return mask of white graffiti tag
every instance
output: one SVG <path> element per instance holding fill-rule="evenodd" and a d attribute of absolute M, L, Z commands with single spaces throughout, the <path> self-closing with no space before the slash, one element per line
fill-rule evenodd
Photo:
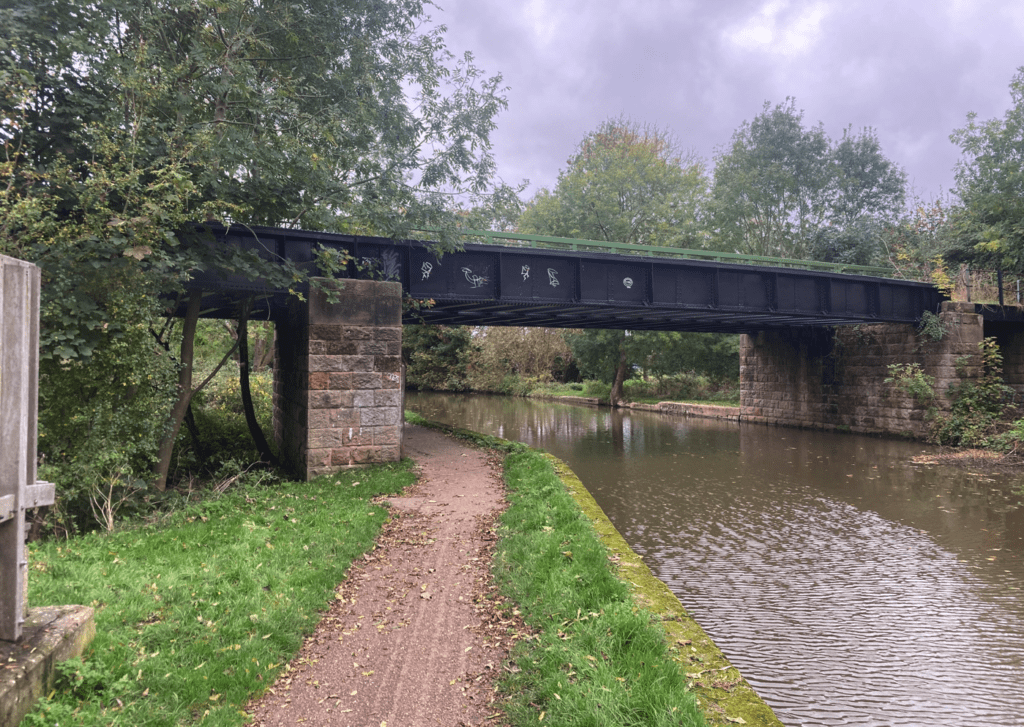
<path fill-rule="evenodd" d="M 470 283 L 472 288 L 478 288 L 487 282 L 487 278 L 473 273 L 471 269 L 467 267 L 460 268 L 465 276 L 466 280 Z"/>
<path fill-rule="evenodd" d="M 547 271 L 549 278 L 549 283 L 551 287 L 558 287 L 559 283 L 557 276 L 557 270 L 548 267 Z"/>
<path fill-rule="evenodd" d="M 530 269 L 528 265 L 523 265 L 521 269 L 521 273 L 524 281 L 526 281 L 529 277 Z"/>
<path fill-rule="evenodd" d="M 421 268 L 422 276 L 421 280 L 425 280 L 429 278 L 431 274 L 433 268 L 432 264 L 428 262 L 424 262 Z"/>

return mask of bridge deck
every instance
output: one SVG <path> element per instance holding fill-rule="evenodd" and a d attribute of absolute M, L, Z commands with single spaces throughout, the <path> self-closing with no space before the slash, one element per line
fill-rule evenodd
<path fill-rule="evenodd" d="M 216 231 L 217 242 L 254 249 L 267 258 L 286 258 L 314 273 L 314 253 L 318 246 L 344 251 L 352 257 L 348 277 L 399 281 L 408 297 L 433 304 L 405 314 L 406 323 L 689 331 L 752 332 L 769 329 L 879 322 L 917 322 L 924 311 L 936 311 L 943 297 L 932 285 L 916 282 L 786 268 L 620 254 L 558 251 L 488 244 L 466 244 L 463 251 L 436 257 L 429 242 L 329 234 L 274 228 L 236 228 Z M 259 281 L 207 273 L 197 276 L 191 285 L 211 292 L 205 316 L 234 317 L 234 301 L 247 295 L 257 295 L 257 309 L 271 319 L 281 316 L 287 305 L 287 292 L 269 290 Z"/>

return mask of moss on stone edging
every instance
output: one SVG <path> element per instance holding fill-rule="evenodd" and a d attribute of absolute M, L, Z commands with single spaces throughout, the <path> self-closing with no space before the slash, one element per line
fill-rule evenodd
<path fill-rule="evenodd" d="M 579 479 L 566 463 L 550 454 L 537 450 L 547 459 L 583 513 L 588 517 L 601 541 L 609 551 L 609 558 L 616 566 L 618 576 L 630 585 L 634 601 L 658 620 L 664 629 L 670 653 L 688 679 L 689 686 L 695 693 L 709 725 L 719 727 L 737 724 L 753 725 L 759 727 L 784 727 L 771 709 L 757 694 L 665 584 L 656 578 L 639 556 L 632 550 Z M 523 444 L 427 420 L 412 412 L 406 412 L 407 422 L 436 429 L 485 447 L 503 449 L 528 448 Z"/>
<path fill-rule="evenodd" d="M 781 723 L 767 704 L 762 700 L 701 627 L 689 614 L 667 585 L 655 577 L 639 556 L 631 549 L 583 484 L 567 464 L 552 455 L 544 453 L 584 514 L 590 519 L 600 540 L 607 547 L 620 578 L 629 584 L 635 601 L 658 619 L 665 631 L 672 656 L 689 679 L 690 688 L 698 695 L 698 702 L 710 725 L 748 724 L 769 727 L 783 727 Z"/>

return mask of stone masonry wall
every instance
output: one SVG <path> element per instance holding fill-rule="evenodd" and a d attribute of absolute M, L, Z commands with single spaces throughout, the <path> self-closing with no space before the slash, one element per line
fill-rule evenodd
<path fill-rule="evenodd" d="M 375 281 L 339 280 L 338 301 L 330 304 L 322 292 L 312 291 L 308 303 L 293 302 L 288 321 L 278 323 L 274 387 L 274 433 L 286 463 L 298 474 L 308 479 L 347 467 L 400 460 L 402 428 L 401 330 L 401 284 Z"/>
<path fill-rule="evenodd" d="M 939 317 L 947 332 L 939 342 L 917 334 L 912 326 L 901 324 L 858 325 L 833 329 L 799 329 L 742 336 L 740 356 L 742 420 L 819 429 L 842 429 L 854 432 L 892 434 L 922 438 L 927 435 L 926 405 L 882 382 L 890 375 L 888 365 L 896 363 L 917 363 L 935 382 L 938 409 L 949 410 L 947 392 L 951 384 L 981 375 L 979 344 L 983 337 L 983 321 L 971 304 L 945 302 Z"/>

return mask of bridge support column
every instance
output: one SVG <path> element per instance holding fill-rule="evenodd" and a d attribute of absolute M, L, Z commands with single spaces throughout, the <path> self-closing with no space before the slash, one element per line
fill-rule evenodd
<path fill-rule="evenodd" d="M 742 420 L 809 428 L 898 435 L 924 438 L 929 433 L 928 408 L 933 405 L 940 411 L 949 410 L 948 390 L 951 385 L 981 375 L 981 359 L 978 345 L 983 337 L 983 321 L 971 304 L 944 302 L 939 316 L 946 332 L 938 342 L 920 334 L 909 324 L 881 324 L 845 326 L 834 329 L 794 329 L 741 336 L 740 360 Z M 921 402 L 885 383 L 891 364 L 917 364 L 922 372 L 934 380 L 935 402 Z"/>
<path fill-rule="evenodd" d="M 346 280 L 337 282 L 339 301 L 330 304 L 321 291 L 311 291 L 308 303 L 292 303 L 287 321 L 279 322 L 276 339 L 274 393 L 274 432 L 284 460 L 293 471 L 307 479 L 349 467 L 400 460 L 403 417 L 401 367 L 401 284 L 392 282 Z"/>

